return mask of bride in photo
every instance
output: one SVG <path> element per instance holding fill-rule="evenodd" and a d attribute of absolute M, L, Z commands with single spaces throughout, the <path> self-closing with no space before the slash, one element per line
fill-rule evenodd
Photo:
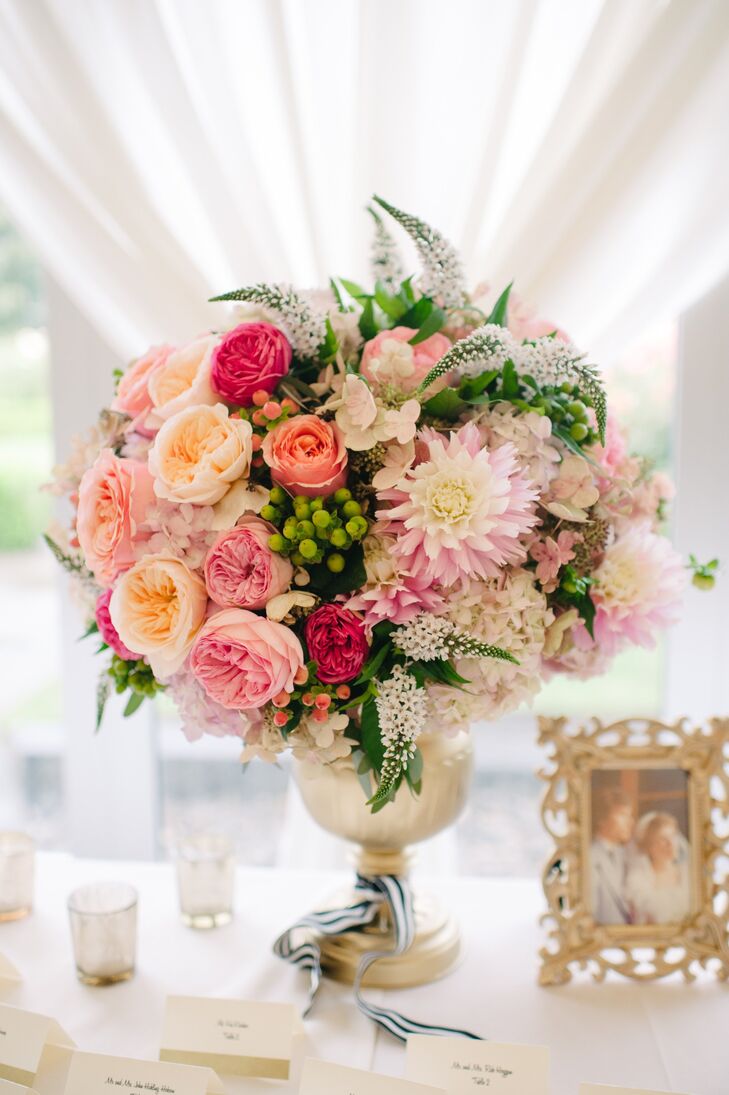
<path fill-rule="evenodd" d="M 628 870 L 625 886 L 625 896 L 631 912 L 631 922 L 635 924 L 664 924 L 681 922 L 690 912 L 689 843 L 679 830 L 676 819 L 670 814 L 663 812 L 651 812 L 641 816 L 634 835 L 637 854 Z"/>

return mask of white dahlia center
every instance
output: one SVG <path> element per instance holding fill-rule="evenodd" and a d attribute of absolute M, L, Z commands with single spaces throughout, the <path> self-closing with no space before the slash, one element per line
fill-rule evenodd
<path fill-rule="evenodd" d="M 435 516 L 446 523 L 456 523 L 472 517 L 477 508 L 478 494 L 471 479 L 465 476 L 454 475 L 447 470 L 438 474 L 427 482 L 427 506 Z"/>

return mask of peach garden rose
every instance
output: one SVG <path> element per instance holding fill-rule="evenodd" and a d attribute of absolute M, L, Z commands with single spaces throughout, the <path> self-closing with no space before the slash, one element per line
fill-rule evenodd
<path fill-rule="evenodd" d="M 149 393 L 153 407 L 147 423 L 149 427 L 156 428 L 179 412 L 192 406 L 204 404 L 213 405 L 218 402 L 219 397 L 213 390 L 211 384 L 211 370 L 213 353 L 219 341 L 218 335 L 207 334 L 187 345 L 170 353 L 160 368 L 153 371 L 149 379 Z"/>
<path fill-rule="evenodd" d="M 83 475 L 79 489 L 76 531 L 87 565 L 101 586 L 110 586 L 119 572 L 131 567 L 136 558 L 134 546 L 142 537 L 140 527 L 144 521 L 147 509 L 154 501 L 153 480 L 147 467 L 143 462 L 117 457 L 110 448 L 102 450 L 94 463 Z"/>
<path fill-rule="evenodd" d="M 158 432 L 148 458 L 149 468 L 155 480 L 154 488 L 157 496 L 172 502 L 212 505 L 220 501 L 234 483 L 248 476 L 252 452 L 252 429 L 249 422 L 230 416 L 226 407 L 220 403 L 213 406 L 194 406 L 181 411 L 166 422 Z"/>
<path fill-rule="evenodd" d="M 173 346 L 165 344 L 151 347 L 144 355 L 132 363 L 120 380 L 115 397 L 111 405 L 111 409 L 127 414 L 133 419 L 143 419 L 153 410 L 152 397 L 149 390 L 149 383 L 154 374 L 164 367 L 169 357 L 175 351 Z"/>
<path fill-rule="evenodd" d="M 207 603 L 207 592 L 203 580 L 175 556 L 162 554 L 145 556 L 121 577 L 108 604 L 111 620 L 122 643 L 132 650 L 146 657 L 156 677 L 165 678 L 176 672 L 181 666 L 205 618 Z"/>
<path fill-rule="evenodd" d="M 346 480 L 348 458 L 347 451 L 342 433 L 336 425 L 321 419 L 314 415 L 301 415 L 279 425 L 265 437 L 262 447 L 263 456 L 270 469 L 273 480 L 292 493 L 315 497 L 319 495 L 328 496 L 344 485 Z"/>

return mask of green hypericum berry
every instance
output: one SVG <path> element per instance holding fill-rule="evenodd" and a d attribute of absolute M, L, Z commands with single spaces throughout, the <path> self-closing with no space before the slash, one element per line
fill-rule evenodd
<path fill-rule="evenodd" d="M 317 555 L 319 550 L 318 546 L 314 540 L 309 538 L 305 538 L 300 541 L 299 550 L 302 556 L 306 559 L 312 559 Z"/>
<path fill-rule="evenodd" d="M 280 516 L 280 512 L 275 506 L 268 504 L 263 506 L 260 512 L 261 519 L 274 523 Z"/>
<path fill-rule="evenodd" d="M 560 389 L 564 394 L 571 394 L 572 390 L 572 385 L 569 381 L 565 381 L 561 384 Z"/>
<path fill-rule="evenodd" d="M 570 434 L 573 439 L 578 442 L 582 441 L 586 439 L 589 431 L 587 425 L 581 422 L 574 422 L 570 428 Z"/>
<path fill-rule="evenodd" d="M 359 539 L 367 532 L 368 524 L 365 518 L 360 516 L 353 517 L 347 522 L 345 527 L 347 532 L 354 539 Z"/>
<path fill-rule="evenodd" d="M 277 506 L 283 505 L 289 497 L 284 489 L 278 485 L 274 485 L 271 489 L 270 494 L 270 502 Z"/>
<path fill-rule="evenodd" d="M 329 540 L 331 535 L 331 531 L 333 531 L 328 528 L 324 528 L 316 527 L 316 532 L 315 532 L 317 539 L 327 541 Z"/>
<path fill-rule="evenodd" d="M 312 516 L 312 520 L 315 526 L 319 529 L 325 529 L 331 524 L 331 516 L 328 511 L 321 509 L 313 512 Z"/>
<path fill-rule="evenodd" d="M 304 557 L 301 552 L 297 550 L 292 553 L 290 557 L 292 563 L 297 566 L 303 566 L 306 561 Z"/>
<path fill-rule="evenodd" d="M 361 505 L 357 502 L 353 500 L 347 500 L 342 506 L 342 513 L 346 518 L 350 518 L 361 515 L 362 511 Z"/>
<path fill-rule="evenodd" d="M 579 400 L 572 400 L 567 405 L 567 410 L 573 417 L 579 421 L 585 421 L 587 417 L 587 407 Z"/>
<path fill-rule="evenodd" d="M 318 496 L 310 500 L 310 506 L 312 513 L 323 510 L 324 505 L 324 500 L 322 496 Z"/>
<path fill-rule="evenodd" d="M 340 528 L 333 529 L 330 539 L 333 546 L 339 548 L 343 547 L 347 544 L 348 537 L 344 529 Z"/>
<path fill-rule="evenodd" d="M 283 534 L 287 539 L 292 540 L 296 539 L 298 521 L 294 518 L 288 518 L 285 523 L 283 529 Z"/>
<path fill-rule="evenodd" d="M 704 590 L 710 590 L 714 587 L 716 579 L 712 574 L 700 573 L 695 573 L 692 577 L 692 583 L 697 589 Z"/>
<path fill-rule="evenodd" d="M 564 591 L 570 594 L 573 594 L 577 592 L 577 588 L 576 584 L 573 580 L 569 579 L 565 579 L 562 583 L 562 587 Z"/>
<path fill-rule="evenodd" d="M 352 494 L 350 490 L 346 488 L 339 488 L 334 495 L 334 500 L 337 505 L 342 505 L 352 499 Z"/>
<path fill-rule="evenodd" d="M 307 503 L 299 503 L 297 502 L 294 507 L 294 512 L 296 517 L 299 521 L 306 520 L 311 516 L 311 506 Z"/>
<path fill-rule="evenodd" d="M 326 564 L 327 568 L 333 573 L 338 573 L 342 572 L 345 566 L 345 559 L 340 553 L 332 553 L 327 557 Z"/>

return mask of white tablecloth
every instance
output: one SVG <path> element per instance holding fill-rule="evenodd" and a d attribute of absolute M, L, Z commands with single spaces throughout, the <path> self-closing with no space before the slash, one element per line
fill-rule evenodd
<path fill-rule="evenodd" d="M 213 932 L 194 932 L 180 924 L 172 866 L 165 864 L 100 863 L 44 854 L 39 856 L 35 913 L 25 921 L 0 925 L 0 949 L 25 975 L 22 984 L 3 993 L 4 1001 L 56 1016 L 81 1049 L 119 1055 L 157 1057 L 165 994 L 176 993 L 303 1003 L 305 975 L 272 956 L 271 943 L 277 934 L 342 886 L 342 875 L 240 869 L 237 878 L 237 914 L 233 924 Z M 548 1044 L 552 1054 L 551 1095 L 576 1095 L 581 1080 L 703 1095 L 726 1095 L 729 1091 L 729 990 L 707 976 L 688 986 L 679 981 L 640 985 L 617 980 L 599 986 L 586 978 L 552 990 L 537 986 L 537 953 L 543 937 L 537 921 L 544 902 L 534 881 L 474 879 L 450 879 L 439 884 L 443 897 L 460 918 L 464 939 L 464 962 L 447 979 L 426 987 L 388 993 L 390 1005 L 413 1017 L 468 1029 L 498 1041 Z M 72 962 L 65 899 L 75 885 L 102 877 L 123 879 L 137 886 L 140 894 L 138 972 L 130 983 L 95 989 L 78 984 Z M 326 982 L 307 1022 L 298 1057 L 312 1055 L 392 1075 L 404 1075 L 404 1048 L 360 1015 L 347 988 Z M 226 1080 L 230 1093 L 296 1089 L 297 1066 L 290 1082 Z"/>

